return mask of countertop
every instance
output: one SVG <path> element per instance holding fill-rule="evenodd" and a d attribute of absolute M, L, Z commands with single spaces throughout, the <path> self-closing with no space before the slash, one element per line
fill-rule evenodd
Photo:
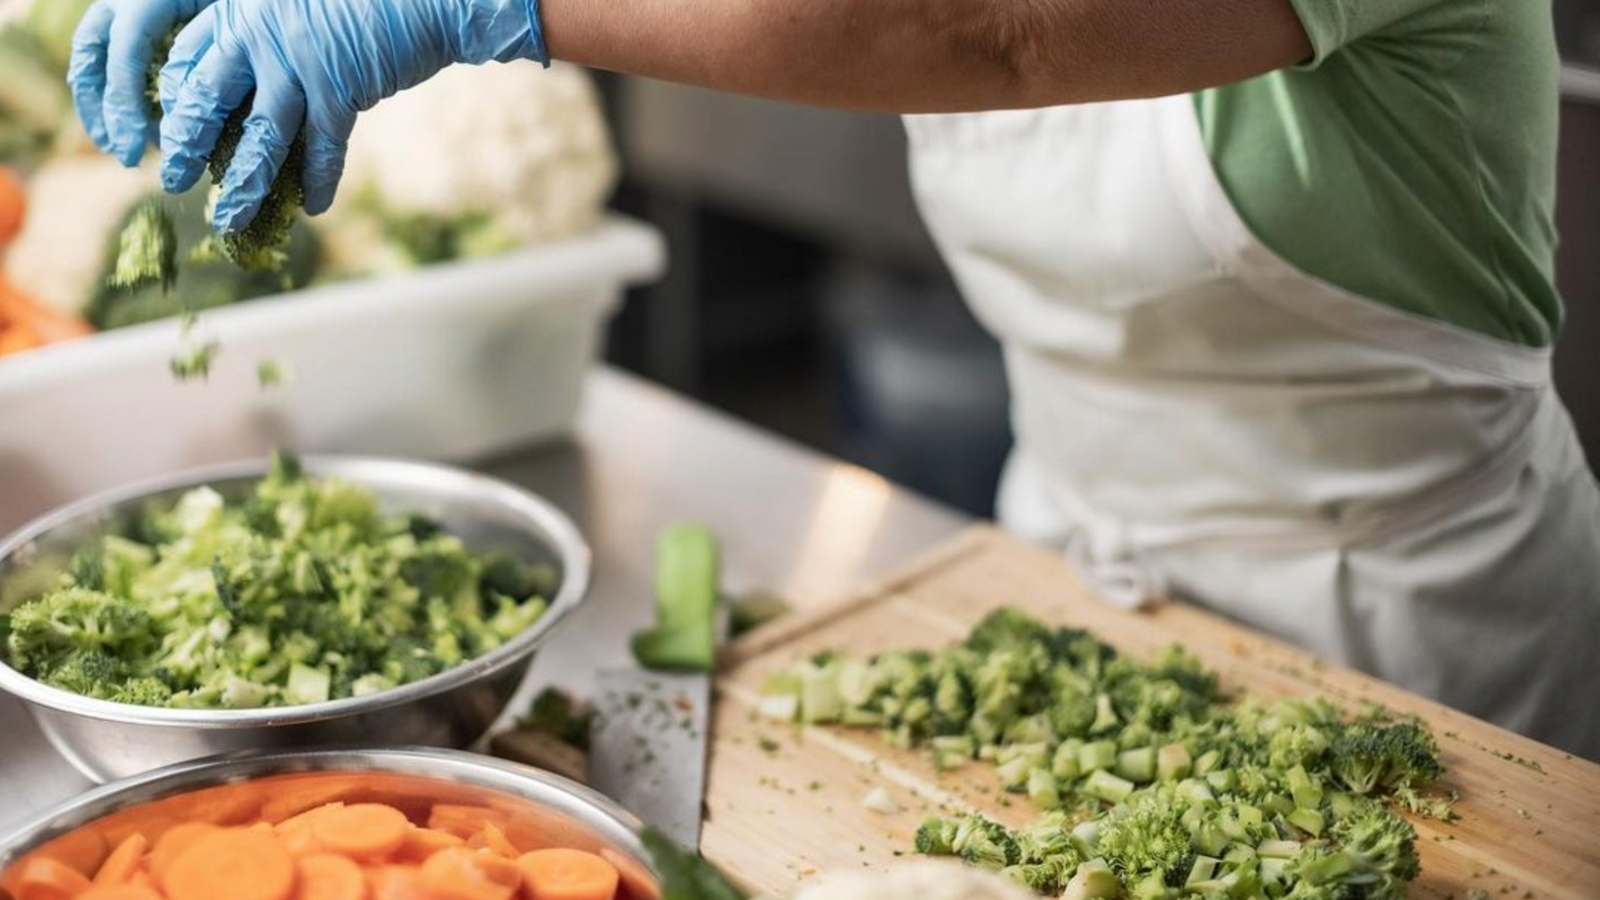
<path fill-rule="evenodd" d="M 724 543 L 725 587 L 733 593 L 759 588 L 777 593 L 800 610 L 857 588 L 965 527 L 969 519 L 860 468 L 834 461 L 615 370 L 595 373 L 573 438 L 513 454 L 474 467 L 536 491 L 570 513 L 592 545 L 596 573 L 588 599 L 557 640 L 540 653 L 510 710 L 518 710 L 537 689 L 552 682 L 586 693 L 596 669 L 629 663 L 625 637 L 649 620 L 655 536 L 665 524 L 689 519 L 716 529 Z M 0 696 L 0 832 L 90 785 L 48 745 L 17 701 Z"/>

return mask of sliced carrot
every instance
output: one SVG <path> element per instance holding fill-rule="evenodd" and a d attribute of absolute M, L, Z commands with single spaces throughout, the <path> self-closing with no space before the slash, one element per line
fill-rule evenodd
<path fill-rule="evenodd" d="M 461 838 L 451 833 L 430 828 L 414 827 L 408 831 L 401 847 L 397 852 L 397 858 L 405 861 L 421 863 L 438 851 L 450 848 L 463 846 L 464 842 Z"/>
<path fill-rule="evenodd" d="M 277 824 L 310 810 L 347 799 L 361 787 L 361 778 L 354 776 L 332 775 L 317 775 L 296 777 L 264 783 L 270 797 L 260 808 L 260 818 Z"/>
<path fill-rule="evenodd" d="M 466 842 L 467 847 L 474 849 L 486 849 L 508 859 L 516 859 L 520 854 L 518 850 L 510 841 L 502 830 L 492 822 L 485 822 L 481 830 Z"/>
<path fill-rule="evenodd" d="M 243 828 L 229 828 L 216 830 L 199 838 L 182 851 L 171 861 L 161 881 L 170 900 L 286 900 L 294 888 L 296 873 L 292 857 L 272 836 Z"/>
<path fill-rule="evenodd" d="M 25 186 L 16 171 L 8 166 L 0 165 L 0 248 L 10 242 L 19 232 L 26 217 L 27 202 Z"/>
<path fill-rule="evenodd" d="M 619 873 L 613 865 L 601 856 L 581 850 L 562 848 L 553 848 L 528 852 L 517 860 L 523 876 L 525 894 L 531 900 L 612 900 L 618 891 Z"/>
<path fill-rule="evenodd" d="M 273 826 L 276 833 L 281 835 L 304 829 L 308 830 L 316 821 L 334 811 L 344 808 L 345 804 L 339 801 L 334 801 L 298 813 L 292 816 L 279 821 Z"/>
<path fill-rule="evenodd" d="M 316 854 L 303 857 L 296 861 L 297 879 L 296 900 L 364 900 L 368 892 L 365 874 L 357 863 L 346 857 L 332 854 Z"/>
<path fill-rule="evenodd" d="M 136 887 L 143 887 L 159 894 L 159 890 L 149 872 L 142 868 L 135 872 L 131 878 L 129 884 Z"/>
<path fill-rule="evenodd" d="M 630 900 L 661 900 L 662 892 L 656 880 L 645 867 L 631 857 L 610 848 L 601 848 L 598 853 L 619 871 L 621 890 Z"/>
<path fill-rule="evenodd" d="M 464 848 L 452 848 L 435 853 L 421 866 L 421 872 L 429 886 L 452 900 L 510 900 L 522 883 L 521 871 L 515 862 L 484 851 L 475 851 Z"/>
<path fill-rule="evenodd" d="M 449 832 L 463 839 L 469 838 L 481 830 L 484 823 L 492 822 L 504 830 L 511 818 L 510 814 L 504 811 L 482 806 L 447 804 L 435 804 L 430 811 L 428 827 Z"/>
<path fill-rule="evenodd" d="M 419 869 L 412 866 L 390 865 L 379 865 L 367 869 L 366 875 L 371 894 L 371 900 L 452 900 L 449 896 L 440 893 L 430 886 Z"/>
<path fill-rule="evenodd" d="M 361 859 L 373 859 L 390 855 L 401 846 L 411 826 L 403 813 L 393 807 L 375 803 L 363 803 L 348 806 L 332 811 L 318 819 L 311 826 L 311 831 L 316 840 L 328 850 Z"/>
<path fill-rule="evenodd" d="M 69 865 L 51 857 L 34 855 L 21 864 L 14 890 L 16 900 L 71 900 L 91 888 L 91 883 L 85 875 Z"/>
<path fill-rule="evenodd" d="M 142 833 L 134 832 L 121 841 L 94 873 L 93 884 L 103 886 L 116 885 L 128 883 L 139 868 L 150 844 Z"/>
<path fill-rule="evenodd" d="M 152 888 L 130 884 L 118 884 L 114 885 L 97 885 L 77 896 L 76 900 L 163 900 L 162 895 Z"/>
<path fill-rule="evenodd" d="M 174 860 L 184 851 L 203 838 L 222 830 L 219 826 L 203 822 L 186 822 L 174 826 L 163 833 L 156 842 L 150 854 L 148 863 L 154 881 L 160 886 L 164 886 L 166 872 Z"/>

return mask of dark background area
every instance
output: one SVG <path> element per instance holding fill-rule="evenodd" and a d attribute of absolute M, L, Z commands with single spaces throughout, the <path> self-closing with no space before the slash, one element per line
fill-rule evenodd
<path fill-rule="evenodd" d="M 612 329 L 610 360 L 791 438 L 854 462 L 976 515 L 991 514 L 994 485 L 1010 439 L 1000 350 L 968 313 L 917 218 L 907 182 L 903 133 L 895 117 L 819 111 L 619 77 L 601 79 L 627 177 L 613 206 L 660 226 L 669 241 L 673 269 L 662 283 L 632 294 Z M 1600 0 L 1556 0 L 1555 14 L 1564 56 L 1558 274 L 1569 318 L 1555 358 L 1558 387 L 1577 420 L 1593 466 L 1600 456 Z"/>

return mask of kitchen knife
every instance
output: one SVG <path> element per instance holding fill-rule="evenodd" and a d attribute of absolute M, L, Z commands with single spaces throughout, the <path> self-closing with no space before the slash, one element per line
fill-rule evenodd
<path fill-rule="evenodd" d="M 710 673 L 669 674 L 640 669 L 617 669 L 598 672 L 588 765 L 590 784 L 687 849 L 698 849 L 703 812 L 712 685 Z"/>

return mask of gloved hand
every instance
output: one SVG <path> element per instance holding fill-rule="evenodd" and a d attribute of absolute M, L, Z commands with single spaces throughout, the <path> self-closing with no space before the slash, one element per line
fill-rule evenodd
<path fill-rule="evenodd" d="M 326 210 L 333 200 L 356 115 L 451 64 L 530 59 L 548 65 L 535 0 L 221 0 L 206 8 L 181 32 L 160 75 L 162 183 L 168 191 L 184 192 L 198 180 L 228 116 L 254 92 L 243 134 L 223 183 L 212 221 L 220 233 L 242 228 L 252 220 L 302 126 L 305 130 L 304 207 L 312 215 Z"/>
<path fill-rule="evenodd" d="M 155 143 L 157 133 L 147 92 L 153 42 L 166 36 L 175 23 L 191 18 L 215 0 L 97 0 L 86 12 L 74 34 L 68 78 L 79 117 L 95 146 L 129 166 L 138 165 L 147 143 Z"/>

